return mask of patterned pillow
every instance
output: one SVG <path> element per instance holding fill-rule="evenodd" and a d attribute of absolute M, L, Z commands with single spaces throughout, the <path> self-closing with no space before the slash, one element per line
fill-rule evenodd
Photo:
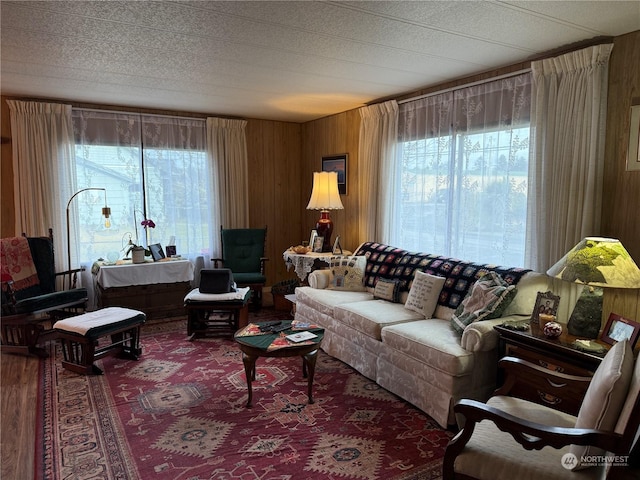
<path fill-rule="evenodd" d="M 439 296 L 445 281 L 444 277 L 435 276 L 416 270 L 414 274 L 414 279 L 405 304 L 405 308 L 423 314 L 425 318 L 431 318 L 436 308 Z"/>
<path fill-rule="evenodd" d="M 365 256 L 335 256 L 330 258 L 330 267 L 331 277 L 328 289 L 350 291 L 365 291 L 364 282 L 364 276 L 367 260 Z"/>
<path fill-rule="evenodd" d="M 398 279 L 394 279 L 378 278 L 374 291 L 374 298 L 387 300 L 395 303 L 399 303 L 400 295 L 400 282 Z"/>
<path fill-rule="evenodd" d="M 462 334 L 465 328 L 472 323 L 477 321 L 500 317 L 501 315 L 515 296 L 517 292 L 515 285 L 510 285 L 501 278 L 497 273 L 490 271 L 475 282 L 466 296 L 451 318 L 451 323 L 454 330 L 460 334 Z"/>

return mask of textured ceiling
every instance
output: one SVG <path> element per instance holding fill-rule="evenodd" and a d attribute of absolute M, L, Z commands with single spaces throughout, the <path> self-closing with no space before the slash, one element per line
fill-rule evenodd
<path fill-rule="evenodd" d="M 3 94 L 224 115 L 301 122 L 354 108 L 376 99 L 412 91 L 444 81 L 515 63 L 564 45 L 599 36 L 616 36 L 640 29 L 640 1 L 462 1 L 382 2 L 162 1 L 49 1 L 41 2 L 1 0 L 1 89 Z"/>

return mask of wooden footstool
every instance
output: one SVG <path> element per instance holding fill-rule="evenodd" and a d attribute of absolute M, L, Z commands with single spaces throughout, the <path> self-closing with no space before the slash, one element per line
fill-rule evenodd
<path fill-rule="evenodd" d="M 103 374 L 102 370 L 94 365 L 94 361 L 104 356 L 111 355 L 119 355 L 137 360 L 142 351 L 139 345 L 140 327 L 146 320 L 146 315 L 140 311 L 119 307 L 110 307 L 55 322 L 54 328 L 62 342 L 63 358 L 62 365 L 67 369 L 80 374 Z"/>

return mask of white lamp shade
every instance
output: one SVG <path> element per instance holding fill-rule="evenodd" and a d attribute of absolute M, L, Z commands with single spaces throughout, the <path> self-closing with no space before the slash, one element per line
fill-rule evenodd
<path fill-rule="evenodd" d="M 338 187 L 338 176 L 336 172 L 314 172 L 313 177 L 313 187 L 310 199 L 306 208 L 316 210 L 332 210 L 344 208 L 340 198 Z"/>
<path fill-rule="evenodd" d="M 598 287 L 621 288 L 640 288 L 640 270 L 619 240 L 610 238 L 594 237 L 586 237 L 547 271 L 548 275 L 567 281 Z"/>

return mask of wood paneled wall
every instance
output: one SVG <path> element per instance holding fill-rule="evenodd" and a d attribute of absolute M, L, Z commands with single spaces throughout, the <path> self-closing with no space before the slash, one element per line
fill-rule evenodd
<path fill-rule="evenodd" d="M 9 110 L 5 97 L 0 97 L 0 132 L 1 136 L 0 153 L 0 237 L 2 238 L 14 235 L 15 215 L 15 211 L 13 199 L 13 178 L 11 132 Z"/>
<path fill-rule="evenodd" d="M 640 104 L 640 30 L 626 35 L 616 37 L 610 60 L 608 94 L 607 127 L 606 134 L 602 236 L 619 238 L 634 260 L 640 266 L 640 171 L 626 171 L 626 158 L 628 149 L 630 128 L 630 108 L 632 104 Z M 607 316 L 607 312 L 613 311 L 623 316 L 640 321 L 640 291 L 616 289 L 612 291 L 606 290 L 603 307 L 603 315 Z"/>
<path fill-rule="evenodd" d="M 340 234 L 342 248 L 353 251 L 358 245 L 357 231 L 359 203 L 358 192 L 359 185 L 358 152 L 360 117 L 358 110 L 352 110 L 303 124 L 302 129 L 303 161 L 301 171 L 300 184 L 301 194 L 300 209 L 304 212 L 302 216 L 302 223 L 299 230 L 299 243 L 304 240 L 308 240 L 311 231 L 320 217 L 320 211 L 305 210 L 312 191 L 313 172 L 318 172 L 322 170 L 322 157 L 331 155 L 347 153 L 347 194 L 340 197 L 345 209 L 331 211 L 330 215 L 334 225 L 332 241 Z"/>
<path fill-rule="evenodd" d="M 259 120 L 249 120 L 246 131 L 247 139 L 250 202 L 249 211 L 251 227 L 258 228 L 267 225 L 267 236 L 266 255 L 269 259 L 266 265 L 267 285 L 272 285 L 284 279 L 294 278 L 294 272 L 287 272 L 282 256 L 283 252 L 290 246 L 299 244 L 301 218 L 304 209 L 300 183 L 301 173 L 301 124 Z"/>

